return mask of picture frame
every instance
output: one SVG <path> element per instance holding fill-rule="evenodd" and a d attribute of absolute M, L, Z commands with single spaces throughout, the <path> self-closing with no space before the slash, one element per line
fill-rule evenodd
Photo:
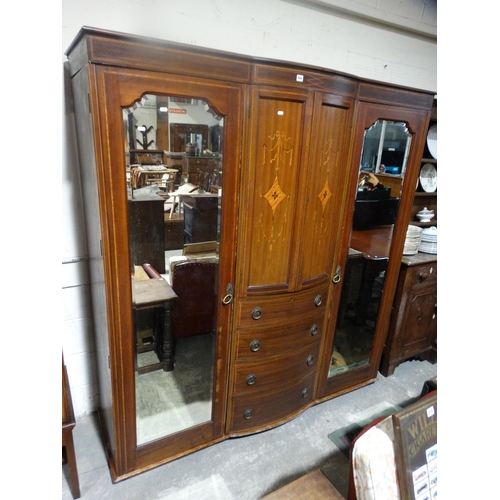
<path fill-rule="evenodd" d="M 411 500 L 429 500 L 437 498 L 437 391 L 433 391 L 415 403 L 392 415 L 393 422 L 395 455 L 399 479 L 400 497 Z"/>

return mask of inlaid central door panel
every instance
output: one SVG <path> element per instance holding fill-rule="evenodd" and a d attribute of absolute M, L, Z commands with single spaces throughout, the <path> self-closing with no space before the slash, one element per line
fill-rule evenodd
<path fill-rule="evenodd" d="M 300 237 L 301 246 L 299 256 L 297 289 L 327 280 L 330 274 L 340 226 L 344 182 L 348 173 L 348 144 L 350 136 L 351 110 L 349 101 L 317 93 L 315 97 L 313 125 L 311 135 L 311 144 L 304 190 L 305 205 L 299 216 L 302 215 Z"/>
<path fill-rule="evenodd" d="M 307 153 L 308 137 L 304 132 L 309 126 L 312 107 L 312 95 L 306 92 L 284 92 L 273 90 L 254 89 L 251 98 L 251 115 L 249 137 L 250 145 L 245 184 L 246 194 L 243 198 L 247 204 L 243 213 L 245 220 L 243 239 L 245 251 L 241 292 L 246 293 L 289 291 L 294 289 L 293 276 L 297 253 L 294 241 L 297 231 L 296 211 L 301 208 L 300 201 L 300 182 Z"/>
<path fill-rule="evenodd" d="M 251 116 L 248 137 L 248 162 L 243 173 L 245 194 L 241 216 L 243 227 L 241 242 L 246 251 L 240 263 L 241 294 L 292 292 L 327 281 L 331 271 L 342 204 L 344 182 L 347 171 L 347 156 L 352 114 L 350 101 L 341 98 L 308 91 L 280 91 L 259 88 L 251 91 Z"/>

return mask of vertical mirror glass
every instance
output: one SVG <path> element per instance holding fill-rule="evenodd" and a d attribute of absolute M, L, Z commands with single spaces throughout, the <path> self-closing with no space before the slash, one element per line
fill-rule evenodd
<path fill-rule="evenodd" d="M 411 143 L 411 136 L 405 123 L 378 120 L 365 131 L 361 156 L 356 197 L 348 256 L 345 268 L 333 347 L 328 376 L 331 377 L 368 364 L 373 344 L 388 263 L 393 229 L 397 218 L 401 191 Z"/>
<path fill-rule="evenodd" d="M 137 446 L 147 443 L 211 420 L 217 316 L 221 203 L 223 168 L 223 120 L 205 101 L 183 97 L 146 94 L 123 112 L 124 134 L 129 223 L 134 334 Z"/>

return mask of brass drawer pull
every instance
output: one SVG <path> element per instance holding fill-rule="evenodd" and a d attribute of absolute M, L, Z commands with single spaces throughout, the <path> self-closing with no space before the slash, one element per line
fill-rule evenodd
<path fill-rule="evenodd" d="M 251 419 L 253 415 L 253 410 L 251 409 L 246 409 L 244 413 L 244 418 L 247 420 Z"/>
<path fill-rule="evenodd" d="M 318 330 L 318 326 L 314 324 L 311 328 L 310 331 L 310 333 L 313 337 L 314 336 L 317 334 Z"/>
<path fill-rule="evenodd" d="M 251 351 L 256 352 L 259 350 L 261 345 L 259 341 L 258 340 L 254 340 L 250 343 L 250 347 Z"/>
<path fill-rule="evenodd" d="M 314 303 L 316 307 L 319 307 L 322 303 L 322 299 L 321 295 L 317 295 L 314 300 Z"/>
<path fill-rule="evenodd" d="M 256 381 L 256 376 L 255 374 L 251 374 L 247 376 L 246 381 L 247 385 L 253 385 Z"/>
<path fill-rule="evenodd" d="M 314 358 L 312 355 L 309 355 L 306 361 L 306 363 L 309 367 L 310 366 L 313 364 Z"/>
<path fill-rule="evenodd" d="M 308 388 L 304 388 L 302 391 L 301 396 L 302 394 L 302 398 L 306 398 L 308 395 Z"/>
<path fill-rule="evenodd" d="M 257 320 L 261 318 L 262 314 L 262 310 L 258 307 L 255 307 L 252 311 L 251 315 L 253 319 Z"/>

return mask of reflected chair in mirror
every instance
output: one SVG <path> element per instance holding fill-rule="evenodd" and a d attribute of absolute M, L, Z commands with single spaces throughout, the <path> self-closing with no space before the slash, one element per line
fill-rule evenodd
<path fill-rule="evenodd" d="M 167 173 L 162 175 L 159 186 L 160 188 L 161 189 L 169 193 L 174 191 L 174 187 L 175 179 L 177 174 L 177 170 L 173 169 L 167 169 Z"/>
<path fill-rule="evenodd" d="M 189 183 L 187 183 L 180 186 L 174 191 L 169 193 L 169 198 L 165 201 L 164 208 L 164 212 L 170 212 L 169 218 L 172 218 L 173 213 L 177 210 L 181 211 L 180 210 L 180 204 L 182 195 L 186 195 L 191 193 L 198 189 L 196 185 Z"/>
<path fill-rule="evenodd" d="M 196 335 L 215 332 L 217 304 L 218 276 L 218 262 L 193 261 L 189 260 L 178 262 L 173 266 L 172 287 L 178 297 L 173 313 L 173 335 L 175 348 L 175 339 Z"/>

